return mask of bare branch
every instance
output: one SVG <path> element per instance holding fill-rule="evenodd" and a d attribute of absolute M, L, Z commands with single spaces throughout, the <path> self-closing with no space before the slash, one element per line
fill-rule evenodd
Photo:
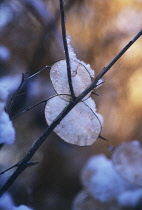
<path fill-rule="evenodd" d="M 44 68 L 32 75 L 28 77 L 27 76 L 28 73 L 22 73 L 22 77 L 21 82 L 16 92 L 12 98 L 11 99 L 9 106 L 6 111 L 10 114 L 11 111 L 16 99 L 20 94 L 20 92 L 25 82 L 30 79 L 34 77 L 35 76 L 36 76 L 46 69 L 49 68 L 51 68 L 51 66 L 45 66 Z"/>
<path fill-rule="evenodd" d="M 71 92 L 72 100 L 75 100 L 76 97 L 75 96 L 72 83 L 71 72 L 71 68 L 69 55 L 67 43 L 66 34 L 65 21 L 64 8 L 63 4 L 63 0 L 60 0 L 60 8 L 61 18 L 62 34 L 63 41 L 65 54 L 66 60 L 67 70 L 68 80 L 70 92 Z"/>
<path fill-rule="evenodd" d="M 50 98 L 43 100 L 31 106 L 20 112 L 12 117 L 11 116 L 11 120 L 12 120 L 21 115 L 35 107 L 45 102 L 51 98 L 50 96 Z"/>
<path fill-rule="evenodd" d="M 45 66 L 44 68 L 32 75 L 27 78 L 27 80 L 28 80 L 34 77 L 35 76 L 36 76 L 46 69 L 49 68 L 51 68 L 51 66 Z"/>
<path fill-rule="evenodd" d="M 88 88 L 81 93 L 76 99 L 71 101 L 57 117 L 47 128 L 44 132 L 35 142 L 27 154 L 20 162 L 17 168 L 4 185 L 0 190 L 0 196 L 2 196 L 10 187 L 19 175 L 28 167 L 28 163 L 30 159 L 31 159 L 38 149 L 46 139 L 49 135 L 54 129 L 61 121 L 70 111 L 75 105 L 79 102 L 93 89 L 97 86 L 98 80 L 102 78 L 103 75 L 107 73 L 107 72 L 116 62 L 130 47 L 142 34 L 142 30 L 123 48 L 114 58 L 97 76 Z"/>
<path fill-rule="evenodd" d="M 19 160 L 19 162 L 15 164 L 7 169 L 1 172 L 0 171 L 0 175 L 1 175 L 14 168 L 19 166 L 20 162 Z M 28 167 L 39 164 L 41 162 L 37 161 L 30 161 L 27 163 L 27 167 Z"/>
<path fill-rule="evenodd" d="M 40 163 L 39 161 L 30 161 L 27 163 L 27 167 L 30 167 L 36 165 Z"/>
<path fill-rule="evenodd" d="M 12 120 L 19 116 L 32 109 L 33 108 L 34 108 L 39 105 L 43 103 L 45 103 L 52 98 L 58 95 L 52 95 L 54 96 L 48 97 L 48 98 L 41 101 L 31 106 L 20 112 L 12 117 L 11 116 L 11 120 Z M 70 96 L 67 94 L 60 94 L 58 96 L 63 95 L 67 95 Z"/>
<path fill-rule="evenodd" d="M 17 163 L 5 170 L 1 172 L 0 171 L 0 175 L 1 175 L 12 169 L 13 169 L 13 168 L 18 166 L 19 162 Z"/>
<path fill-rule="evenodd" d="M 26 74 L 22 73 L 22 77 L 21 82 L 15 94 L 11 99 L 9 106 L 7 109 L 7 113 L 8 111 L 9 115 L 11 111 L 17 96 L 18 96 L 21 90 L 26 79 L 27 72 Z"/>
<path fill-rule="evenodd" d="M 99 136 L 98 138 L 103 139 L 101 140 L 110 141 L 104 137 L 100 135 Z"/>
<path fill-rule="evenodd" d="M 98 82 L 107 72 L 121 57 L 135 42 L 141 35 L 142 37 L 142 30 L 138 32 L 136 36 L 131 39 L 127 45 L 126 43 L 126 46 L 113 58 L 107 66 L 102 69 L 102 71 L 101 71 L 90 85 L 77 97 L 76 101 L 78 101 L 78 102 L 93 89 L 97 87 L 97 84 Z"/>
<path fill-rule="evenodd" d="M 94 92 L 91 93 L 97 96 L 98 96 L 100 95 Z"/>

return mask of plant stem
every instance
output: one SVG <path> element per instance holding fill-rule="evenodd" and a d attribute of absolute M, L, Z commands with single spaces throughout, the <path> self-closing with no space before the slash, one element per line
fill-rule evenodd
<path fill-rule="evenodd" d="M 98 80 L 100 80 L 104 74 L 108 73 L 107 72 L 116 62 L 130 47 L 142 34 L 142 29 L 123 49 L 117 54 L 107 66 L 102 69 L 102 70 L 97 76 L 91 84 L 91 85 L 84 90 L 76 99 L 71 101 L 50 125 L 44 132 L 35 142 L 25 157 L 20 161 L 18 166 L 14 173 L 13 173 L 4 185 L 0 190 L 0 196 L 2 196 L 9 188 L 20 174 L 28 167 L 28 163 L 30 159 L 31 159 L 38 149 L 46 139 L 49 135 L 54 129 L 61 121 L 70 111 L 75 105 L 79 102 L 93 89 L 97 86 Z"/>
<path fill-rule="evenodd" d="M 26 79 L 26 74 L 22 73 L 22 77 L 21 82 L 15 94 L 11 99 L 9 106 L 6 111 L 8 112 L 9 115 L 12 109 L 17 96 L 18 96 L 23 86 Z"/>
<path fill-rule="evenodd" d="M 51 68 L 51 66 L 45 66 L 45 67 L 34 74 L 28 77 L 27 80 L 28 80 L 39 74 L 43 71 L 48 68 Z"/>
<path fill-rule="evenodd" d="M 69 55 L 66 36 L 65 20 L 64 9 L 63 4 L 63 0 L 60 0 L 60 8 L 61 18 L 62 34 L 64 48 L 66 60 L 67 69 L 68 81 L 70 92 L 71 92 L 72 100 L 75 100 L 76 96 L 75 98 L 75 94 L 73 88 L 71 74 L 71 68 Z"/>
<path fill-rule="evenodd" d="M 21 90 L 25 82 L 30 79 L 37 75 L 43 71 L 48 68 L 51 68 L 51 66 L 45 66 L 44 68 L 32 75 L 28 77 L 26 77 L 27 73 L 22 73 L 22 77 L 21 82 L 16 92 L 13 97 L 12 97 L 8 108 L 7 109 L 8 114 L 10 114 L 10 113 L 12 109 L 14 104 L 17 97 L 18 96 L 19 96 Z"/>

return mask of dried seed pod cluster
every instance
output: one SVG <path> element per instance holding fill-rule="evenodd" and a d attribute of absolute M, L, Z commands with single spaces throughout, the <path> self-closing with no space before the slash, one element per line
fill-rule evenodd
<path fill-rule="evenodd" d="M 84 97 L 82 101 L 77 104 L 64 118 L 60 123 L 54 130 L 62 139 L 71 144 L 82 146 L 90 145 L 94 143 L 98 137 L 101 131 L 102 125 L 101 126 L 102 120 L 102 116 L 96 113 L 96 107 L 94 102 L 90 96 L 91 92 Z M 71 98 L 70 91 L 68 83 L 67 68 L 65 60 L 61 60 L 53 65 L 50 71 L 50 77 L 54 88 L 57 94 L 58 95 L 48 100 L 45 109 L 45 117 L 49 126 L 70 102 Z M 71 68 L 71 73 L 72 83 L 75 95 L 77 98 L 90 84 L 92 82 L 90 72 L 92 71 L 89 65 L 87 65 L 77 59 L 70 59 Z"/>

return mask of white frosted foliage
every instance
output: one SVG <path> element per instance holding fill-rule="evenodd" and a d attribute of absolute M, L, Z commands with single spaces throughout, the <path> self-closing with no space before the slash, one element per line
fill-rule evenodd
<path fill-rule="evenodd" d="M 92 82 L 91 77 L 88 71 L 83 64 L 82 64 L 76 60 L 72 60 L 71 58 L 70 62 L 71 66 L 71 74 L 73 89 L 76 97 L 80 95 L 91 83 Z M 59 61 L 53 65 L 50 71 L 50 77 L 54 88 L 58 95 L 59 94 L 66 94 L 70 95 L 70 91 L 68 81 L 67 71 L 66 60 L 63 60 Z M 70 97 L 68 96 L 60 96 L 64 99 L 68 101 L 70 100 Z M 92 93 L 88 93 L 84 98 L 83 100 L 87 99 L 90 95 Z"/>
<path fill-rule="evenodd" d="M 0 199 L 0 209 L 3 210 L 34 210 L 24 205 L 16 206 L 18 207 L 15 206 L 13 201 L 10 195 L 11 194 L 5 193 Z"/>
<path fill-rule="evenodd" d="M 21 79 L 21 75 L 20 75 L 16 74 L 18 75 L 9 76 L 5 76 L 0 78 L 0 90 L 3 86 L 6 90 L 7 88 L 8 93 L 10 94 L 16 91 L 18 87 L 20 84 Z M 0 96 L 1 98 L 1 93 Z"/>
<path fill-rule="evenodd" d="M 25 205 L 21 205 L 19 206 L 14 208 L 13 210 L 34 210 L 30 208 Z"/>
<path fill-rule="evenodd" d="M 4 111 L 0 114 L 0 144 L 3 143 L 9 144 L 13 144 L 15 140 L 15 131 L 11 121 L 9 118 L 8 114 Z"/>
<path fill-rule="evenodd" d="M 101 124 L 98 118 L 88 106 L 83 102 L 79 102 L 64 118 L 60 123 L 54 130 L 62 139 L 69 143 L 74 144 L 81 146 L 90 145 L 94 143 L 98 137 L 101 131 Z M 68 104 L 69 102 L 62 100 L 59 96 L 55 96 L 48 101 L 45 108 L 45 117 L 48 124 L 50 125 L 53 121 L 63 110 Z"/>
<path fill-rule="evenodd" d="M 117 199 L 118 203 L 122 206 L 124 206 L 129 207 L 127 206 L 135 207 L 142 199 L 142 189 L 134 189 L 136 190 L 126 191 L 119 195 Z"/>
<path fill-rule="evenodd" d="M 112 161 L 108 159 L 105 155 L 97 155 L 99 156 L 95 156 L 90 159 L 85 166 L 82 172 L 82 177 L 81 175 L 83 185 L 84 185 L 89 193 L 95 198 L 101 201 L 101 202 L 105 202 L 116 198 L 118 195 L 131 187 L 126 181 L 121 178 L 118 173 L 114 170 L 113 166 Z"/>
<path fill-rule="evenodd" d="M 140 186 L 142 186 L 142 166 L 141 162 L 142 158 L 142 147 L 138 144 L 139 143 L 135 141 L 131 143 L 124 143 L 119 146 L 115 151 L 112 158 L 114 165 L 116 169 L 121 175 L 123 177 L 127 180 L 129 180 L 131 183 L 136 184 Z"/>
<path fill-rule="evenodd" d="M 9 115 L 5 112 L 4 108 L 5 108 L 8 95 L 8 92 L 6 87 L 0 86 L 0 144 L 4 143 L 9 144 L 13 144 L 15 139 L 15 130 L 11 121 L 9 118 Z"/>

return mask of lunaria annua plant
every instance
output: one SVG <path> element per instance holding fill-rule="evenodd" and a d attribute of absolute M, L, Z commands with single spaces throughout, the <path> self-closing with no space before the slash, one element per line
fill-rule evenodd
<path fill-rule="evenodd" d="M 51 79 L 57 95 L 42 101 L 26 110 L 27 111 L 42 103 L 46 101 L 47 103 L 45 107 L 45 116 L 46 120 L 49 125 L 39 138 L 35 141 L 23 159 L 16 164 L 1 173 L 2 174 L 15 167 L 16 169 L 1 188 L 0 191 L 0 197 L 6 192 L 21 173 L 27 168 L 34 165 L 40 163 L 36 161 L 30 161 L 33 156 L 53 130 L 63 139 L 68 142 L 72 144 L 76 144 L 81 146 L 90 145 L 99 137 L 102 138 L 100 134 L 102 126 L 102 117 L 96 111 L 96 107 L 94 102 L 91 98 L 90 95 L 93 89 L 100 86 L 102 82 L 101 79 L 109 70 L 119 59 L 134 43 L 142 34 L 142 30 L 139 31 L 124 47 L 95 78 L 91 83 L 91 79 L 93 72 L 90 67 L 83 62 L 78 60 L 72 48 L 66 38 L 65 22 L 63 4 L 63 0 L 60 0 L 61 26 L 62 24 L 62 34 L 64 46 L 66 61 L 67 64 L 70 64 L 71 68 L 70 70 L 69 65 L 66 66 L 65 61 L 60 61 L 53 65 L 51 69 Z M 32 78 L 50 66 L 47 66 L 38 72 L 26 78 L 26 74 L 23 74 L 21 82 L 11 102 L 10 106 L 8 110 L 10 110 L 14 103 L 16 98 L 20 92 L 22 88 L 24 83 L 28 80 Z M 25 110 L 16 115 L 19 115 L 25 113 Z M 68 73 L 68 81 L 67 76 L 66 69 Z M 59 80 L 59 74 L 60 76 L 61 83 Z"/>
<path fill-rule="evenodd" d="M 96 112 L 96 107 L 95 103 L 90 96 L 91 92 L 84 97 L 82 101 L 77 104 L 64 118 L 60 123 L 54 130 L 62 139 L 69 143 L 81 146 L 84 146 L 93 144 L 99 136 L 101 131 L 102 125 L 102 116 Z M 48 124 L 50 125 L 63 110 L 69 103 L 71 99 L 69 86 L 68 81 L 67 69 L 66 60 L 62 60 L 55 63 L 52 67 L 50 71 L 50 77 L 54 88 L 57 94 L 58 95 L 48 100 L 45 109 L 45 117 Z M 90 65 L 87 65 L 83 62 L 78 59 L 77 58 L 69 42 L 69 36 L 68 39 L 68 46 L 70 58 L 71 70 L 71 76 L 73 88 L 76 98 L 92 83 L 91 77 L 94 76 L 94 71 L 90 67 Z"/>

